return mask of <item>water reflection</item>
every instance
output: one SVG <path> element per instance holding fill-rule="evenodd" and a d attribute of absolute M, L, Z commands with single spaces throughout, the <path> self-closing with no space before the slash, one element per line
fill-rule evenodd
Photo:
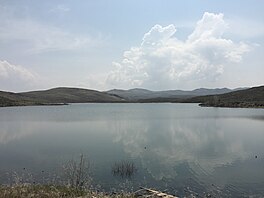
<path fill-rule="evenodd" d="M 203 108 L 189 104 L 81 104 L 58 107 L 34 107 L 6 109 L 0 109 L 0 156 L 1 160 L 0 171 L 15 170 L 24 167 L 35 169 L 39 167 L 44 171 L 55 169 L 63 159 L 71 159 L 80 153 L 87 155 L 94 165 L 93 173 L 94 181 L 106 188 L 116 187 L 122 181 L 118 178 L 112 176 L 113 168 L 111 164 L 127 161 L 132 162 L 137 171 L 130 180 L 133 186 L 145 185 L 172 190 L 177 189 L 177 193 L 183 195 L 187 188 L 197 192 L 221 190 L 221 193 L 250 193 L 250 189 L 254 189 L 254 193 L 264 194 L 264 175 L 263 158 L 264 124 L 263 119 L 264 111 L 257 109 L 233 109 Z"/>
<path fill-rule="evenodd" d="M 212 119 L 182 119 L 156 120 L 140 120 L 134 121 L 132 128 L 130 122 L 122 121 L 118 121 L 112 125 L 111 131 L 115 131 L 114 136 L 114 142 L 122 144 L 126 153 L 133 158 L 138 158 L 141 160 L 142 168 L 148 172 L 155 180 L 162 181 L 166 180 L 168 181 L 172 180 L 174 184 L 183 182 L 183 178 L 193 179 L 204 186 L 207 189 L 221 188 L 222 190 L 230 186 L 234 185 L 238 188 L 248 183 L 247 190 L 254 186 L 249 184 L 248 178 L 250 178 L 250 184 L 261 184 L 263 188 L 264 176 L 264 167 L 260 165 L 264 160 L 256 162 L 254 158 L 254 152 L 260 153 L 263 148 L 262 143 L 264 139 L 263 128 L 263 122 L 234 118 L 230 117 L 229 119 L 224 118 Z M 247 173 L 245 175 L 242 167 L 244 167 Z M 237 168 L 235 172 L 234 168 Z"/>
<path fill-rule="evenodd" d="M 119 131 L 115 136 L 114 141 L 122 144 L 126 153 L 127 153 L 133 158 L 139 157 L 142 161 L 143 166 L 157 179 L 168 178 L 173 178 L 178 175 L 174 168 L 177 163 L 186 162 L 198 163 L 201 168 L 207 170 L 208 174 L 217 166 L 228 164 L 239 158 L 239 159 L 243 159 L 248 156 L 247 152 L 244 150 L 243 143 L 241 138 L 232 138 L 233 134 L 229 134 L 215 123 L 202 123 L 202 121 L 193 120 L 192 122 L 184 122 L 175 120 L 171 122 L 154 122 L 146 124 L 144 121 L 134 124 L 133 129 L 127 128 L 126 123 L 120 124 L 119 130 L 114 129 L 110 131 Z"/>
<path fill-rule="evenodd" d="M 1 123 L 0 134 L 0 144 L 6 144 L 12 141 L 17 140 L 18 140 L 27 136 L 30 136 L 34 131 L 34 125 L 33 127 L 31 122 L 30 125 L 24 124 L 26 123 L 19 122 L 15 124 L 17 125 L 5 124 L 7 123 Z"/>

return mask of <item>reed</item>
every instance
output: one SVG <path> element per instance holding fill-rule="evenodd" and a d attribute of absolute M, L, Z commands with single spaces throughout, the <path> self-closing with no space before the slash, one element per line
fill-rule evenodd
<path fill-rule="evenodd" d="M 91 164 L 84 156 L 82 153 L 80 156 L 79 162 L 75 160 L 71 160 L 64 164 L 63 167 L 64 174 L 66 178 L 68 184 L 67 185 L 72 188 L 79 188 L 77 189 L 83 188 L 87 188 L 91 183 L 92 178 L 91 178 L 90 174 Z"/>
<path fill-rule="evenodd" d="M 112 174 L 115 176 L 121 176 L 122 178 L 127 177 L 129 178 L 133 176 L 137 171 L 137 169 L 134 163 L 135 162 L 129 161 L 119 161 L 121 162 L 116 162 L 112 167 Z"/>

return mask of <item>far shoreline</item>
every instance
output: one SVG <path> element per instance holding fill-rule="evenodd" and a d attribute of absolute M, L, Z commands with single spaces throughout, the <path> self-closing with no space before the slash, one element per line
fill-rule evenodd
<path fill-rule="evenodd" d="M 0 107 L 15 106 L 51 106 L 66 105 L 70 103 L 120 103 L 192 103 L 197 103 L 203 107 L 212 107 L 243 108 L 264 108 L 264 86 L 259 86 L 246 89 L 231 91 L 225 92 L 227 93 L 208 95 L 195 95 L 194 91 L 186 95 L 182 95 L 183 90 L 180 94 L 169 95 L 163 94 L 166 92 L 155 92 L 156 95 L 149 95 L 145 93 L 154 92 L 147 90 L 143 90 L 143 95 L 141 90 L 136 89 L 119 91 L 118 93 L 102 92 L 95 90 L 76 88 L 59 87 L 47 90 L 18 93 L 6 92 L 0 91 Z M 217 90 L 212 89 L 210 93 Z"/>
<path fill-rule="evenodd" d="M 162 101 L 145 102 L 139 101 L 141 102 L 131 101 L 125 101 L 119 102 L 121 101 L 115 102 L 104 102 L 98 101 L 100 102 L 93 102 L 73 103 L 51 103 L 31 104 L 18 104 L 10 105 L 0 106 L 0 108 L 9 107 L 7 108 L 14 107 L 33 107 L 52 106 L 65 106 L 75 104 L 165 104 L 163 103 L 172 104 L 196 104 L 201 107 L 205 107 L 224 108 L 230 108 L 253 109 L 264 109 L 264 106 L 260 105 L 250 104 L 249 103 L 236 105 L 232 104 L 211 104 L 195 102 L 170 102 L 166 101 L 162 102 Z"/>

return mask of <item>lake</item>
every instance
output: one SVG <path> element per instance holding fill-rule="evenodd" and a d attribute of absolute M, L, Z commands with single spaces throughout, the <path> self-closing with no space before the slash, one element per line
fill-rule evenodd
<path fill-rule="evenodd" d="M 208 193 L 217 196 L 229 196 L 238 197 L 252 195 L 264 196 L 264 109 L 207 108 L 200 107 L 196 104 L 74 104 L 62 106 L 9 107 L 0 109 L 0 183 L 7 183 L 14 181 L 14 177 L 19 177 L 37 182 L 59 181 L 63 176 L 61 176 L 63 164 L 72 159 L 77 160 L 82 153 L 90 164 L 90 171 L 93 186 L 108 191 L 123 189 L 131 190 L 136 189 L 140 186 L 150 187 L 169 192 L 181 196 L 193 193 L 201 195 Z M 136 167 L 136 171 L 128 177 L 119 175 L 114 175 L 112 169 L 114 164 L 123 161 L 131 162 Z"/>

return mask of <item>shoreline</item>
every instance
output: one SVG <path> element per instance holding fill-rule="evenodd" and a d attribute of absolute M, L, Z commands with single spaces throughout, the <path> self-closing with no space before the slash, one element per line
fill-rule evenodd
<path fill-rule="evenodd" d="M 254 103 L 248 103 L 240 102 L 242 103 L 236 102 L 232 103 L 218 103 L 220 104 L 216 103 L 200 103 L 199 106 L 202 107 L 208 107 L 225 108 L 243 108 L 260 109 L 264 109 L 264 106 L 263 105 L 259 105 Z"/>
<path fill-rule="evenodd" d="M 121 191 L 119 192 L 113 192 L 109 193 L 92 189 L 80 188 L 69 187 L 65 185 L 37 184 L 23 183 L 25 184 L 5 185 L 0 185 L 0 198 L 21 197 L 19 198 L 37 197 L 58 198 L 62 197 L 81 198 L 130 198 L 141 197 L 143 198 L 150 197 L 163 198 L 161 197 L 174 198 L 180 198 L 177 196 L 173 195 L 163 192 L 149 188 L 142 187 L 132 192 Z"/>
<path fill-rule="evenodd" d="M 201 107 L 207 107 L 226 108 L 245 108 L 260 109 L 264 109 L 264 106 L 262 105 L 257 105 L 254 103 L 242 103 L 244 102 L 238 103 L 228 103 L 226 104 L 222 103 L 218 104 L 214 103 L 209 103 L 189 102 L 170 102 L 166 101 L 162 102 L 163 101 L 155 102 L 145 102 L 127 101 L 123 101 L 121 102 L 93 102 L 73 103 L 46 103 L 26 104 L 17 104 L 5 105 L 1 105 L 0 108 L 7 107 L 25 107 L 44 106 L 65 106 L 73 104 L 162 104 L 166 103 L 173 104 L 175 103 L 180 104 L 197 104 Z"/>
<path fill-rule="evenodd" d="M 37 184 L 32 184 L 24 183 L 26 184 L 4 185 L 0 185 L 0 198 L 21 197 L 19 198 L 37 197 L 58 198 L 64 197 L 68 197 L 75 198 L 73 197 L 84 198 L 90 198 L 94 197 L 99 198 L 116 198 L 114 197 L 131 198 L 135 196 L 131 193 L 127 192 L 119 193 L 113 193 L 111 194 L 95 190 L 85 189 L 76 188 L 70 187 L 63 185 L 55 185 L 49 184 L 51 185 Z"/>

